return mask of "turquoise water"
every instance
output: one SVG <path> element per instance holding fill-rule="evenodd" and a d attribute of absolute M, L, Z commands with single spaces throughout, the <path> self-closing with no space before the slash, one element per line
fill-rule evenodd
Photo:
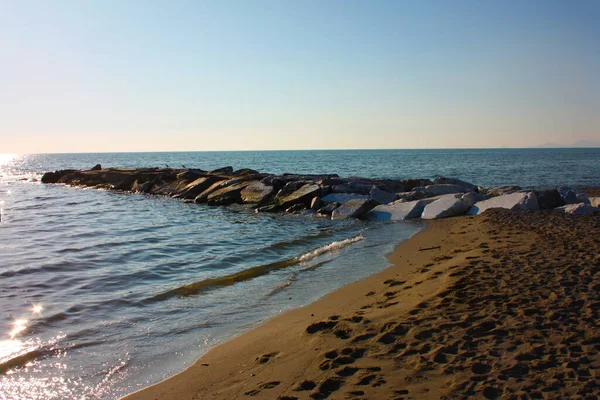
<path fill-rule="evenodd" d="M 544 150 L 427 150 L 162 153 L 125 153 L 0 156 L 0 310 L 0 383 L 0 394 L 7 398 L 56 399 L 70 398 L 113 399 L 156 382 L 183 369 L 209 348 L 285 310 L 304 305 L 345 284 L 362 278 L 388 266 L 384 255 L 421 228 L 419 223 L 380 224 L 283 215 L 259 215 L 243 207 L 215 208 L 204 205 L 186 204 L 173 199 L 39 184 L 36 180 L 45 171 L 66 168 L 89 168 L 100 162 L 105 167 L 182 166 L 211 169 L 229 165 L 257 169 L 263 172 L 332 173 L 347 176 L 399 178 L 453 176 L 486 186 L 517 184 L 527 188 L 570 184 L 576 186 L 600 186 L 600 149 Z M 165 295 L 182 286 L 268 264 L 283 265 L 280 269 L 231 286 L 210 288 L 198 295 L 184 297 Z"/>

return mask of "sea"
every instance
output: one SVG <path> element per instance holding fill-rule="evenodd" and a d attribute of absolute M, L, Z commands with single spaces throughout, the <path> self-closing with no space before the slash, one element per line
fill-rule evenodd
<path fill-rule="evenodd" d="M 172 198 L 40 184 L 42 173 L 62 169 L 89 169 L 99 163 L 104 167 L 158 167 L 214 169 L 226 166 L 250 168 L 269 173 L 337 174 L 342 177 L 354 176 L 392 179 L 454 177 L 486 187 L 510 185 L 532 188 L 564 186 L 600 188 L 600 149 L 502 149 L 185 152 L 0 155 L 0 399 L 115 399 L 179 373 L 212 347 L 246 331 L 275 315 L 307 304 L 344 285 L 361 279 L 390 266 L 386 256 L 400 243 L 424 228 L 421 222 L 376 223 L 359 220 L 335 220 L 308 216 L 261 214 L 243 206 L 217 207 L 185 203 Z"/>

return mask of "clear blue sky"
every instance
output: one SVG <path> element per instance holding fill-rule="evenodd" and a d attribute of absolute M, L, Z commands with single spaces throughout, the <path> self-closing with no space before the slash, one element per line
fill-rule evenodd
<path fill-rule="evenodd" d="M 600 1 L 459 1 L 250 1 L 118 1 L 96 0 L 50 1 L 0 0 L 0 153 L 49 152 L 357 148 L 523 147 L 552 142 L 568 144 L 580 140 L 600 140 Z"/>

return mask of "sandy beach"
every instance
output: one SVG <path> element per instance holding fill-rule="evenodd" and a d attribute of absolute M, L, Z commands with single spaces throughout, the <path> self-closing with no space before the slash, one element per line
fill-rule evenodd
<path fill-rule="evenodd" d="M 598 216 L 576 217 L 556 212 L 490 210 L 476 217 L 465 216 L 429 222 L 427 229 L 399 246 L 389 257 L 392 267 L 361 281 L 348 285 L 305 307 L 285 313 L 234 339 L 211 350 L 180 374 L 129 396 L 125 399 L 225 399 L 248 398 L 271 399 L 350 399 L 531 398 L 596 398 L 600 393 L 600 330 L 598 321 L 600 306 L 600 223 Z"/>

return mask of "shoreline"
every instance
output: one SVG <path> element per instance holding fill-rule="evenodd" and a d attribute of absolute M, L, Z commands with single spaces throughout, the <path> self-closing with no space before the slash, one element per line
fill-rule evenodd
<path fill-rule="evenodd" d="M 597 378 L 600 374 L 600 330 L 597 325 L 600 281 L 600 257 L 594 249 L 600 249 L 600 222 L 597 217 L 577 217 L 555 212 L 491 210 L 482 215 L 431 221 L 427 228 L 401 244 L 388 257 L 393 266 L 360 281 L 349 284 L 304 307 L 286 312 L 231 340 L 211 349 L 182 373 L 122 398 L 129 400 L 168 398 L 172 399 L 275 398 L 289 400 L 328 398 L 450 398 L 457 395 L 490 398 L 527 396 L 543 398 L 545 392 L 571 397 L 600 394 Z"/>
<path fill-rule="evenodd" d="M 281 352 L 269 351 L 270 340 L 275 336 L 292 333 L 297 334 L 306 330 L 305 324 L 309 325 L 322 319 L 328 314 L 337 314 L 351 311 L 357 303 L 369 303 L 372 295 L 365 295 L 394 285 L 379 283 L 385 281 L 418 277 L 420 266 L 437 257 L 439 249 L 427 250 L 422 252 L 418 249 L 438 246 L 443 240 L 443 235 L 457 219 L 444 219 L 446 220 L 427 221 L 424 228 L 408 239 L 397 245 L 392 252 L 385 256 L 391 265 L 385 269 L 358 281 L 346 285 L 305 306 L 287 311 L 282 314 L 269 318 L 254 328 L 213 347 L 182 371 L 164 380 L 122 397 L 123 400 L 173 398 L 198 398 L 200 389 L 208 381 L 220 381 L 218 377 L 224 375 L 231 377 L 235 368 L 247 368 L 252 363 L 237 364 L 229 362 L 242 354 L 246 360 L 256 361 L 255 353 L 259 356 L 268 356 L 258 360 L 260 365 L 265 358 L 281 357 Z M 405 305 L 408 310 L 418 299 L 411 293 L 413 299 Z M 210 394 L 203 391 L 201 398 L 210 398 Z M 215 393 L 214 398 L 222 398 L 225 393 Z M 246 397 L 242 392 L 230 398 Z M 428 286 L 426 291 L 436 290 Z"/>

